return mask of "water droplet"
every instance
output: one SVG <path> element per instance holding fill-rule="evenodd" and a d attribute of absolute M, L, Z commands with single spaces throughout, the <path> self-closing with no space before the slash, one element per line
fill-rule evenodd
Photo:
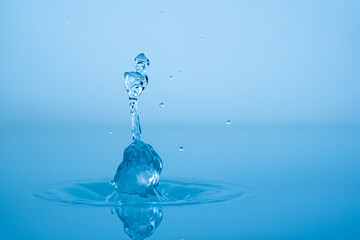
<path fill-rule="evenodd" d="M 109 134 L 113 134 L 113 131 L 111 130 L 110 129 Z"/>
<path fill-rule="evenodd" d="M 200 39 L 204 39 L 203 35 L 202 37 L 201 35 Z"/>
<path fill-rule="evenodd" d="M 164 103 L 160 103 L 159 106 L 160 108 L 164 108 L 165 106 L 165 104 Z"/>
<path fill-rule="evenodd" d="M 148 82 L 148 78 L 147 75 L 143 75 L 139 71 L 135 72 L 125 72 L 124 75 L 125 81 L 125 85 L 128 95 L 130 99 L 137 99 L 141 94 L 145 88 Z M 139 65 L 138 68 L 139 70 Z"/>
<path fill-rule="evenodd" d="M 140 73 L 141 74 L 145 74 L 146 72 L 146 68 L 149 67 L 150 63 L 149 59 L 144 55 L 146 54 L 141 53 L 135 57 L 135 67 L 136 71 Z"/>
<path fill-rule="evenodd" d="M 183 237 L 179 237 L 179 239 L 177 240 L 184 240 L 184 238 Z"/>
<path fill-rule="evenodd" d="M 231 121 L 229 120 L 227 120 L 226 123 L 227 125 L 231 125 Z"/>
<path fill-rule="evenodd" d="M 163 11 L 160 11 L 161 14 L 163 14 Z"/>
<path fill-rule="evenodd" d="M 41 23 L 37 23 L 37 27 L 41 27 Z"/>
<path fill-rule="evenodd" d="M 179 73 L 181 73 L 181 70 L 178 70 Z"/>
<path fill-rule="evenodd" d="M 180 152 L 183 152 L 184 151 L 184 147 L 182 146 L 180 146 L 179 149 Z"/>
<path fill-rule="evenodd" d="M 111 208 L 111 214 L 115 214 L 115 208 Z"/>
<path fill-rule="evenodd" d="M 171 74 L 169 77 L 170 80 L 173 80 L 174 78 L 173 74 L 172 76 Z"/>
<path fill-rule="evenodd" d="M 68 16 L 70 15 L 66 15 L 66 18 L 70 17 Z"/>
<path fill-rule="evenodd" d="M 111 179 L 110 184 L 114 186 L 115 185 L 115 181 L 113 179 L 112 181 Z"/>

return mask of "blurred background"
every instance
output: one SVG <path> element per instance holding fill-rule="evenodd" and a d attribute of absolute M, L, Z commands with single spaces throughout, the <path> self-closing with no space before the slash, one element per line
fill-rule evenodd
<path fill-rule="evenodd" d="M 0 119 L 3 124 L 88 124 L 129 125 L 128 102 L 123 82 L 123 72 L 133 70 L 133 59 L 139 53 L 144 52 L 150 60 L 149 85 L 140 100 L 141 119 L 144 124 L 202 124 L 223 124 L 229 118 L 234 123 L 312 123 L 351 124 L 360 122 L 360 46 L 360 3 L 356 1 L 267 1 L 248 0 L 240 1 L 105 1 L 0 1 L 1 52 L 0 57 Z M 159 102 L 164 102 L 166 107 L 159 110 Z"/>

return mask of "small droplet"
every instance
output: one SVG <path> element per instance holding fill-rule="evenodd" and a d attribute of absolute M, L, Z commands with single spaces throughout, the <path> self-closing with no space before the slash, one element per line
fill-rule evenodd
<path fill-rule="evenodd" d="M 111 214 L 115 214 L 115 208 L 111 208 Z"/>
<path fill-rule="evenodd" d="M 174 78 L 173 74 L 172 76 L 171 74 L 169 77 L 170 80 L 173 80 Z"/>
<path fill-rule="evenodd" d="M 182 146 L 180 146 L 179 149 L 180 152 L 183 152 L 184 151 L 184 147 Z"/>
<path fill-rule="evenodd" d="M 37 27 L 41 27 L 41 23 L 37 23 Z"/>
<path fill-rule="evenodd" d="M 204 39 L 203 35 L 202 37 L 201 35 L 200 39 Z"/>
<path fill-rule="evenodd" d="M 161 14 L 163 14 L 163 11 L 160 11 Z"/>
<path fill-rule="evenodd" d="M 115 185 L 115 181 L 113 179 L 112 181 L 111 179 L 110 184 L 114 186 Z"/>
<path fill-rule="evenodd" d="M 68 16 L 70 15 L 66 15 L 66 18 L 70 17 Z"/>
<path fill-rule="evenodd" d="M 179 237 L 179 239 L 177 240 L 184 240 L 184 238 L 183 237 Z"/>
<path fill-rule="evenodd" d="M 113 134 L 113 131 L 111 130 L 110 129 L 109 134 Z"/>
<path fill-rule="evenodd" d="M 227 120 L 226 123 L 227 125 L 231 125 L 231 121 L 229 120 Z"/>
<path fill-rule="evenodd" d="M 165 106 L 165 104 L 161 102 L 159 105 L 160 108 L 164 108 Z"/>
<path fill-rule="evenodd" d="M 181 70 L 178 70 L 179 73 L 181 73 Z"/>

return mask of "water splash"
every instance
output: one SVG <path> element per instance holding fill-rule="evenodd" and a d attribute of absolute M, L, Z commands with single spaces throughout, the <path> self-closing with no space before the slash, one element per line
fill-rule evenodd
<path fill-rule="evenodd" d="M 150 196 L 158 198 L 163 198 L 158 190 L 158 183 L 163 164 L 161 159 L 151 146 L 141 141 L 142 135 L 141 126 L 137 106 L 139 97 L 145 89 L 148 83 L 148 77 L 146 73 L 150 63 L 149 59 L 142 53 L 135 57 L 135 71 L 124 73 L 125 82 L 125 86 L 130 102 L 130 113 L 132 120 L 132 130 L 133 142 L 124 150 L 123 160 L 118 168 L 114 178 L 115 185 L 117 194 L 126 194 L 137 195 L 148 198 Z M 117 198 L 116 194 L 108 197 L 110 198 Z"/>
<path fill-rule="evenodd" d="M 141 95 L 148 83 L 148 78 L 146 74 L 145 76 L 146 71 L 150 64 L 149 59 L 142 53 L 135 58 L 135 71 L 129 72 L 124 73 L 125 82 L 125 86 L 130 102 L 130 114 L 132 117 L 132 130 L 133 140 L 137 139 L 141 140 L 142 135 L 140 123 L 139 116 L 137 108 L 138 97 Z"/>
<path fill-rule="evenodd" d="M 123 205 L 130 206 L 139 206 L 152 204 L 164 206 L 174 206 L 211 203 L 227 201 L 232 199 L 241 197 L 242 199 L 257 195 L 265 190 L 262 186 L 241 185 L 221 182 L 188 180 L 184 179 L 163 179 L 162 177 L 158 189 L 164 197 L 161 199 L 151 196 L 144 198 L 137 195 L 122 194 L 114 193 L 114 187 L 109 179 L 101 179 L 66 182 L 48 185 L 41 188 L 36 191 L 35 196 L 45 200 L 73 205 L 118 207 Z"/>
<path fill-rule="evenodd" d="M 154 150 L 150 145 L 143 142 L 141 140 L 135 139 L 131 145 L 125 149 L 124 153 L 123 160 L 118 168 L 114 178 L 116 188 L 118 193 L 137 194 L 143 197 L 149 197 L 149 195 L 155 196 L 159 196 L 161 195 L 158 190 L 158 185 L 159 179 L 163 164 L 161 158 Z"/>

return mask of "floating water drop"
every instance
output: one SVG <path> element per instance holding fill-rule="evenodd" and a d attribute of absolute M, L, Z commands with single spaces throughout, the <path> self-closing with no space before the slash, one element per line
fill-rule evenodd
<path fill-rule="evenodd" d="M 160 11 L 161 14 L 163 14 L 163 11 Z"/>
<path fill-rule="evenodd" d="M 145 74 L 146 72 L 146 68 L 149 67 L 150 63 L 149 59 L 142 53 L 137 56 L 136 55 L 135 62 L 135 67 L 136 71 L 140 73 L 141 74 Z"/>
<path fill-rule="evenodd" d="M 165 106 L 165 104 L 161 102 L 159 105 L 160 108 L 164 108 Z"/>
<path fill-rule="evenodd" d="M 183 152 L 184 151 L 184 147 L 182 146 L 180 146 L 179 149 L 180 152 Z"/>
<path fill-rule="evenodd" d="M 184 238 L 183 237 L 179 237 L 179 239 L 177 240 L 184 240 Z"/>
<path fill-rule="evenodd" d="M 203 35 L 202 37 L 201 35 L 200 39 L 204 39 Z"/>
<path fill-rule="evenodd" d="M 227 125 L 231 125 L 231 121 L 229 120 L 227 120 L 226 123 Z"/>
<path fill-rule="evenodd" d="M 68 15 L 64 16 L 67 18 L 70 16 Z"/>
<path fill-rule="evenodd" d="M 145 75 L 140 74 L 142 73 L 136 72 L 125 72 L 124 74 L 126 90 L 127 90 L 129 98 L 132 99 L 137 99 L 141 94 L 145 88 L 148 82 L 148 77 Z"/>
<path fill-rule="evenodd" d="M 110 129 L 109 134 L 113 134 L 113 131 L 111 130 Z"/>
<path fill-rule="evenodd" d="M 174 78 L 173 74 L 172 76 L 171 74 L 169 77 L 170 80 L 173 80 Z"/>
<path fill-rule="evenodd" d="M 41 27 L 41 23 L 37 23 L 37 27 Z"/>
<path fill-rule="evenodd" d="M 179 73 L 181 73 L 181 70 L 178 70 Z"/>

